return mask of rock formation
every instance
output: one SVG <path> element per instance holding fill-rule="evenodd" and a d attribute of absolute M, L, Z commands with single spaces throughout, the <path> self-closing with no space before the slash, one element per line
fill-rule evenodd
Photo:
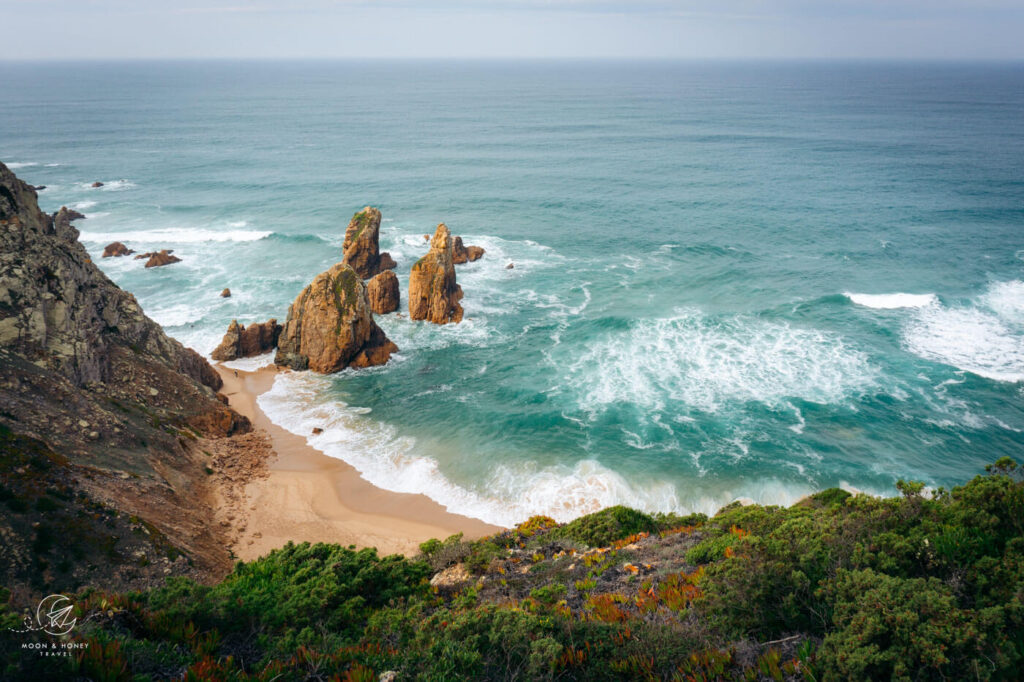
<path fill-rule="evenodd" d="M 279 337 L 275 363 L 299 370 L 309 369 L 321 373 L 334 373 L 349 366 L 364 367 L 386 363 L 391 354 L 398 350 L 374 322 L 365 287 L 358 273 L 347 263 L 339 263 L 319 275 L 302 291 L 289 308 L 287 320 Z"/>
<path fill-rule="evenodd" d="M 88 553 L 99 533 L 118 541 L 116 555 L 152 537 L 154 556 L 166 555 L 169 547 L 178 547 L 189 557 L 172 566 L 153 562 L 161 581 L 165 574 L 201 576 L 221 575 L 231 567 L 225 540 L 213 521 L 213 508 L 204 505 L 211 483 L 202 466 L 209 460 L 192 444 L 248 431 L 250 422 L 217 399 L 215 391 L 223 385 L 218 374 L 199 354 L 167 336 L 141 309 L 136 299 L 109 280 L 90 258 L 71 222 L 82 216 L 64 207 L 51 217 L 39 209 L 35 192 L 0 162 L 0 454 L 5 463 L 40 455 L 47 468 L 2 472 L 14 490 L 24 482 L 26 491 L 48 488 L 64 491 L 60 508 L 30 522 L 31 515 L 0 516 L 0 584 L 24 585 L 41 579 L 47 588 L 74 589 L 83 584 L 122 585 L 147 577 L 146 568 L 108 556 L 97 562 Z M 32 551 L 49 566 L 44 573 L 16 557 L 31 544 L 37 526 L 60 523 L 63 514 L 72 525 L 49 527 L 60 539 L 50 550 Z M 144 517 L 150 530 L 142 534 L 117 521 L 89 525 L 99 509 L 106 518 Z M 82 561 L 70 556 L 82 546 Z"/>
<path fill-rule="evenodd" d="M 159 267 L 179 262 L 182 260 L 174 255 L 173 256 L 171 251 L 165 249 L 158 252 L 152 253 L 150 254 L 149 258 L 145 264 L 145 268 Z"/>
<path fill-rule="evenodd" d="M 96 181 L 91 184 L 92 189 L 93 188 L 99 188 L 103 186 L 104 186 L 104 182 Z"/>
<path fill-rule="evenodd" d="M 102 254 L 102 258 L 115 257 L 120 257 L 129 255 L 134 253 L 134 251 L 127 248 L 122 242 L 115 241 L 115 242 L 108 244 L 105 248 Z"/>
<path fill-rule="evenodd" d="M 366 283 L 367 295 L 373 314 L 386 314 L 398 310 L 400 301 L 400 290 L 398 278 L 394 272 L 390 269 L 382 272 L 372 278 Z"/>
<path fill-rule="evenodd" d="M 211 355 L 214 360 L 221 361 L 230 361 L 240 358 L 251 357 L 264 354 L 274 349 L 277 345 L 282 326 L 278 324 L 276 319 L 271 319 L 266 322 L 253 324 L 246 326 L 239 325 L 237 320 L 232 320 L 220 344 Z"/>
<path fill-rule="evenodd" d="M 229 288 L 224 288 L 220 294 L 220 297 L 225 298 L 231 297 L 231 292 Z"/>
<path fill-rule="evenodd" d="M 383 270 L 393 269 L 396 265 L 390 254 L 379 252 L 379 231 L 382 213 L 374 207 L 366 207 L 353 216 L 347 228 L 343 245 L 343 262 L 351 266 L 361 279 L 370 279 Z"/>
<path fill-rule="evenodd" d="M 459 235 L 453 238 L 453 262 L 456 264 L 462 264 L 478 260 L 484 255 L 485 251 L 482 247 L 472 245 L 468 247 L 464 246 L 462 238 Z"/>
<path fill-rule="evenodd" d="M 453 242 L 449 229 L 442 223 L 438 227 L 430 243 L 430 251 L 412 267 L 409 285 L 409 310 L 410 318 L 416 320 L 427 320 L 437 324 L 462 321 L 463 310 L 459 302 L 464 294 L 457 283 L 453 259 Z"/>

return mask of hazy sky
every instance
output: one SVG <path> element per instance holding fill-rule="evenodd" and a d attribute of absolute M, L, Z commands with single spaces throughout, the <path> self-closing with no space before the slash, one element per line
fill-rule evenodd
<path fill-rule="evenodd" d="M 255 0 L 0 0 L 0 59 L 267 57 L 668 57 L 696 58 L 763 57 L 899 58 L 1024 58 L 1024 0 L 305 0 L 269 2 Z"/>

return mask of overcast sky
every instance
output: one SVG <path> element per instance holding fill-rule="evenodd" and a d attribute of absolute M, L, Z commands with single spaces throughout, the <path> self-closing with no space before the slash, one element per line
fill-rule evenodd
<path fill-rule="evenodd" d="M 277 0 L 0 0 L 0 59 L 60 59 L 258 57 L 370 57 L 506 57 L 823 58 L 1024 59 L 1024 0 L 513 0 Z"/>

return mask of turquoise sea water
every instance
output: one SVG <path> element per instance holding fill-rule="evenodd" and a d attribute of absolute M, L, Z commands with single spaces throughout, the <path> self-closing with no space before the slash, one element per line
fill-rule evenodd
<path fill-rule="evenodd" d="M 541 512 L 565 519 L 616 502 L 653 510 L 712 510 L 739 497 L 781 504 L 834 484 L 887 495 L 901 476 L 943 486 L 960 482 L 1002 455 L 1024 455 L 1024 66 L 931 64 L 409 63 L 295 63 L 0 64 L 0 158 L 29 182 L 48 185 L 39 195 L 44 211 L 72 205 L 86 214 L 81 237 L 94 255 L 115 238 L 135 249 L 173 248 L 184 262 L 149 272 L 130 258 L 97 262 L 173 335 L 208 354 L 230 322 L 284 318 L 288 304 L 312 277 L 338 260 L 347 218 L 367 203 L 383 210 L 382 247 L 395 256 L 402 285 L 438 221 L 488 252 L 483 260 L 458 268 L 467 320 L 441 328 L 389 314 L 378 321 L 402 351 L 387 367 L 326 377 L 297 374 L 280 379 L 260 403 L 276 421 L 302 435 L 324 426 L 312 445 L 351 462 L 378 486 L 427 493 L 453 510 L 504 524 Z"/>

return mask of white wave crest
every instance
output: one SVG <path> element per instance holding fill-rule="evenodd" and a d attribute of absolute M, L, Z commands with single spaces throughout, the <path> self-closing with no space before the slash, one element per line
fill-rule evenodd
<path fill-rule="evenodd" d="M 1024 283 L 1017 280 L 992 284 L 986 293 L 978 298 L 975 305 L 951 307 L 935 306 L 920 309 L 904 329 L 903 344 L 908 351 L 926 359 L 950 365 L 993 380 L 1009 382 L 1024 381 Z"/>
<path fill-rule="evenodd" d="M 13 170 L 23 168 L 36 166 L 41 165 L 37 162 L 12 162 L 6 164 L 8 168 Z"/>
<path fill-rule="evenodd" d="M 242 371 L 253 372 L 261 368 L 273 365 L 274 361 L 275 352 L 271 352 L 256 356 L 218 363 L 223 366 L 230 369 Z"/>
<path fill-rule="evenodd" d="M 694 310 L 682 310 L 673 318 L 641 321 L 628 330 L 611 334 L 591 344 L 568 368 L 564 384 L 571 388 L 581 409 L 594 415 L 624 403 L 657 412 L 670 404 L 714 412 L 726 403 L 759 402 L 775 408 L 794 398 L 820 403 L 836 403 L 875 384 L 876 372 L 864 354 L 848 346 L 837 335 L 816 330 L 794 328 L 786 324 L 764 322 L 748 317 L 713 318 Z"/>
<path fill-rule="evenodd" d="M 72 208 L 79 210 L 86 210 L 93 207 L 97 205 L 97 201 L 81 201 L 73 204 Z"/>
<path fill-rule="evenodd" d="M 242 230 L 234 229 L 222 230 L 199 228 L 164 228 L 155 230 L 115 232 L 81 232 L 81 240 L 86 242 L 107 243 L 114 240 L 147 244 L 221 242 L 241 242 L 256 241 L 270 236 L 272 231 Z"/>
<path fill-rule="evenodd" d="M 855 304 L 871 308 L 880 309 L 919 308 L 937 303 L 939 298 L 934 294 L 914 294 L 904 293 L 882 294 L 866 294 L 843 292 L 846 297 Z"/>

